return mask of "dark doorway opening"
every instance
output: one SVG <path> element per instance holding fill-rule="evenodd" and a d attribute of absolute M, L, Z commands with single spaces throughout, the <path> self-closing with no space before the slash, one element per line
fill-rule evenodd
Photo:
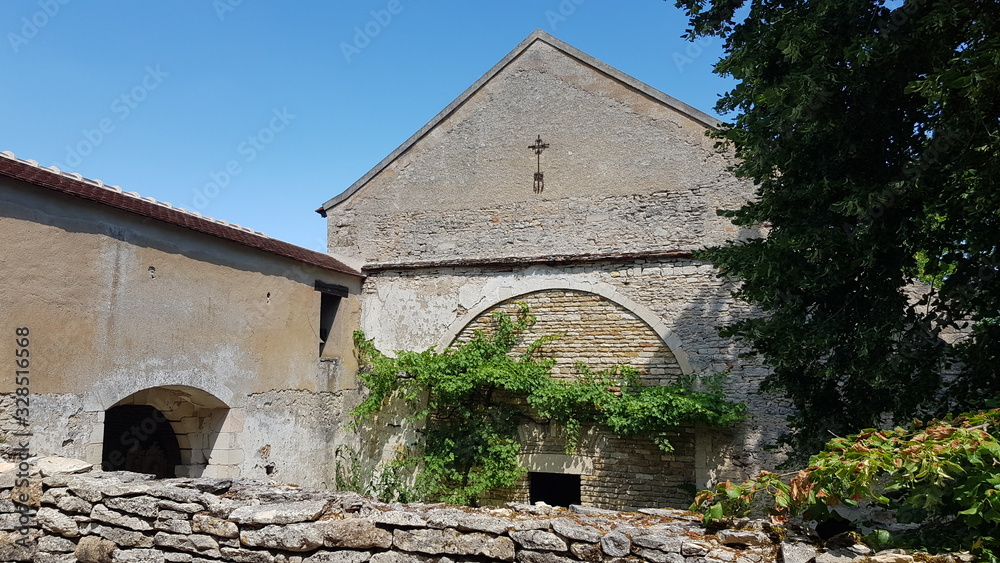
<path fill-rule="evenodd" d="M 581 504 L 581 484 L 580 475 L 551 473 L 529 472 L 530 503 L 542 501 L 552 506 L 559 506 L 566 507 L 572 504 Z"/>
<path fill-rule="evenodd" d="M 181 463 L 178 441 L 170 423 L 160 411 L 148 405 L 121 405 L 107 410 L 105 415 L 102 460 L 102 468 L 106 471 L 117 471 L 121 470 L 152 474 L 159 478 L 175 477 L 175 467 Z"/>

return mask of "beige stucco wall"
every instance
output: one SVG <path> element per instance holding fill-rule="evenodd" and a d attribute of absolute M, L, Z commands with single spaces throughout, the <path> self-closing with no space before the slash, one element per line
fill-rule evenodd
<path fill-rule="evenodd" d="M 704 124 L 564 54 L 548 44 L 538 40 L 470 98 L 347 200 L 329 210 L 329 252 L 362 263 L 649 250 L 692 249 L 730 238 L 735 234 L 729 221 L 716 215 L 717 208 L 730 208 L 751 197 L 754 189 L 727 172 L 732 156 L 716 151 Z M 532 191 L 537 156 L 528 148 L 538 135 L 551 146 L 540 156 L 546 187 L 540 195 Z"/>
<path fill-rule="evenodd" d="M 335 394 L 354 387 L 355 364 L 349 335 L 359 318 L 360 278 L 340 274 L 34 186 L 0 179 L 0 268 L 0 333 L 13 340 L 16 326 L 30 329 L 32 453 L 60 453 L 99 461 L 103 411 L 145 389 L 168 386 L 189 388 L 197 405 L 207 393 L 228 407 L 224 417 L 204 432 L 229 433 L 233 436 L 216 436 L 215 463 L 228 466 L 227 473 L 264 474 L 261 461 L 243 449 L 248 433 L 273 432 L 260 438 L 271 445 L 270 456 L 293 468 L 315 453 L 319 423 L 301 430 L 290 417 L 286 424 L 259 421 L 272 403 L 261 398 L 283 390 Z M 319 319 L 321 294 L 314 289 L 315 280 L 347 286 L 352 295 L 342 300 L 325 362 L 319 362 Z M 0 378 L 0 394 L 15 391 L 13 377 Z M 3 430 L 11 431 L 10 410 L 5 408 Z"/>

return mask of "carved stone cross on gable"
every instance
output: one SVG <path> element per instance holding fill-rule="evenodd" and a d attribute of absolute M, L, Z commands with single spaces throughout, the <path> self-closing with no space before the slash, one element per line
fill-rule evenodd
<path fill-rule="evenodd" d="M 534 175 L 534 193 L 538 194 L 542 192 L 544 188 L 544 181 L 543 174 L 540 169 L 540 157 L 543 150 L 549 147 L 549 144 L 543 142 L 539 135 L 534 144 L 527 147 L 534 150 L 537 158 L 537 170 Z"/>

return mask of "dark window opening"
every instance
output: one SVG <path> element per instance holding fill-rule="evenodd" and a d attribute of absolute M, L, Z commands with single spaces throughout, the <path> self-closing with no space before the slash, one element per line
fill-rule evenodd
<path fill-rule="evenodd" d="M 324 293 L 321 296 L 320 326 L 319 333 L 320 340 L 319 345 L 319 353 L 322 355 L 327 342 L 330 336 L 341 298 Z"/>
<path fill-rule="evenodd" d="M 319 336 L 319 353 L 322 357 L 327 341 L 330 339 L 332 328 L 334 323 L 341 299 L 348 295 L 348 289 L 343 286 L 332 284 L 328 284 L 317 280 L 315 283 L 315 289 L 321 293 Z"/>
<path fill-rule="evenodd" d="M 169 422 L 159 410 L 147 405 L 121 405 L 107 410 L 105 416 L 102 461 L 102 468 L 106 471 L 129 471 L 152 474 L 159 478 L 175 477 L 175 467 L 181 463 L 180 450 L 176 436 Z"/>
<path fill-rule="evenodd" d="M 533 503 L 541 501 L 552 506 L 558 506 L 567 507 L 572 504 L 581 504 L 581 482 L 580 475 L 551 473 L 530 472 L 529 477 L 529 494 L 530 502 Z"/>

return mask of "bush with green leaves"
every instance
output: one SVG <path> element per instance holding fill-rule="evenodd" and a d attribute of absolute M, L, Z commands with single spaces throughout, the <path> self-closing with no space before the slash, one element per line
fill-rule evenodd
<path fill-rule="evenodd" d="M 707 520 L 731 516 L 745 516 L 763 500 L 770 502 L 766 510 L 774 521 L 782 523 L 795 516 L 821 522 L 835 517 L 833 507 L 840 504 L 851 506 L 866 503 L 883 507 L 894 515 L 897 522 L 919 524 L 918 528 L 894 534 L 879 528 L 869 536 L 870 543 L 924 549 L 937 552 L 962 549 L 977 551 L 984 559 L 995 560 L 1000 548 L 1000 443 L 995 430 L 1000 424 L 1000 409 L 968 413 L 926 423 L 917 420 L 907 429 L 880 430 L 868 429 L 858 434 L 830 440 L 822 452 L 811 457 L 807 468 L 792 474 L 781 475 L 764 471 L 757 478 L 738 485 L 727 481 L 698 494 L 691 508 L 703 512 Z"/>
<path fill-rule="evenodd" d="M 644 386 L 635 369 L 625 365 L 596 373 L 581 365 L 579 378 L 563 381 L 549 375 L 555 360 L 541 356 L 540 349 L 557 335 L 545 336 L 530 343 L 520 355 L 512 352 L 536 320 L 522 303 L 515 317 L 503 312 L 493 313 L 489 330 L 476 330 L 470 340 L 439 352 L 432 348 L 421 352 L 397 351 L 394 358 L 383 353 L 359 330 L 353 335 L 363 368 L 359 376 L 371 393 L 353 412 L 356 422 L 371 418 L 395 400 L 407 400 L 411 414 L 408 419 L 420 430 L 421 440 L 401 462 L 418 468 L 415 486 L 419 499 L 474 505 L 485 492 L 514 486 L 526 470 L 517 459 L 522 447 L 517 438 L 517 425 L 528 421 L 559 424 L 567 436 L 567 450 L 575 448 L 584 424 L 602 424 L 615 434 L 651 437 L 664 452 L 673 449 L 667 436 L 678 427 L 698 423 L 717 426 L 734 424 L 744 418 L 745 406 L 728 401 L 718 386 L 705 391 L 695 391 L 692 379 L 665 386 Z"/>

